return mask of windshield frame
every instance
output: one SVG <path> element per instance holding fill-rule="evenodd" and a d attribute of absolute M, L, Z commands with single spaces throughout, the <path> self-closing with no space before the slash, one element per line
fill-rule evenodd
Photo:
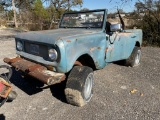
<path fill-rule="evenodd" d="M 62 15 L 59 25 L 59 28 L 85 28 L 86 30 L 87 27 L 67 27 L 61 26 L 63 19 L 66 14 L 79 14 L 77 13 L 82 14 L 86 13 L 99 12 L 104 12 L 103 17 L 103 19 L 101 27 L 89 27 L 91 29 L 103 29 L 105 19 L 106 13 L 106 9 L 100 9 L 96 10 L 91 10 L 85 11 L 71 12 L 67 12 Z"/>

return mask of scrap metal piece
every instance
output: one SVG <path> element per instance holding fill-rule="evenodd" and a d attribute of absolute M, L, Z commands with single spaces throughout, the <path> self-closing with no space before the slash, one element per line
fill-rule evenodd
<path fill-rule="evenodd" d="M 11 85 L 2 78 L 0 78 L 0 97 L 5 98 L 7 98 L 12 89 Z"/>

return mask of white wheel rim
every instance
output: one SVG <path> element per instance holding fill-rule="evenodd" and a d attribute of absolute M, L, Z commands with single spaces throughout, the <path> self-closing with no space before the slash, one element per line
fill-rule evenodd
<path fill-rule="evenodd" d="M 84 87 L 84 96 L 87 101 L 89 101 L 92 93 L 93 81 L 93 73 L 91 73 L 87 76 L 86 81 Z"/>
<path fill-rule="evenodd" d="M 135 58 L 135 65 L 138 65 L 140 63 L 141 51 L 139 49 Z"/>

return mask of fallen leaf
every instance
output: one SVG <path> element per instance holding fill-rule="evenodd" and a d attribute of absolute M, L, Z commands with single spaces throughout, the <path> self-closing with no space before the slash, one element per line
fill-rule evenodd
<path fill-rule="evenodd" d="M 138 91 L 135 89 L 134 89 L 130 91 L 133 95 L 134 93 Z"/>
<path fill-rule="evenodd" d="M 141 97 L 145 95 L 143 94 L 142 92 L 140 95 Z"/>

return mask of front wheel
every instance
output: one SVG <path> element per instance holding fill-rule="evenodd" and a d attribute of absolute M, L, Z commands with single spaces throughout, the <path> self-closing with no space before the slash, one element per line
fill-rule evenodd
<path fill-rule="evenodd" d="M 65 90 L 66 99 L 68 103 L 76 106 L 83 106 L 89 102 L 92 96 L 93 79 L 94 78 L 93 76 L 93 72 L 92 68 L 85 66 L 75 66 L 71 71 L 70 76 L 69 74 Z"/>
<path fill-rule="evenodd" d="M 141 55 L 141 51 L 140 47 L 135 46 L 130 56 L 126 61 L 126 65 L 129 66 L 134 67 L 140 65 Z"/>

